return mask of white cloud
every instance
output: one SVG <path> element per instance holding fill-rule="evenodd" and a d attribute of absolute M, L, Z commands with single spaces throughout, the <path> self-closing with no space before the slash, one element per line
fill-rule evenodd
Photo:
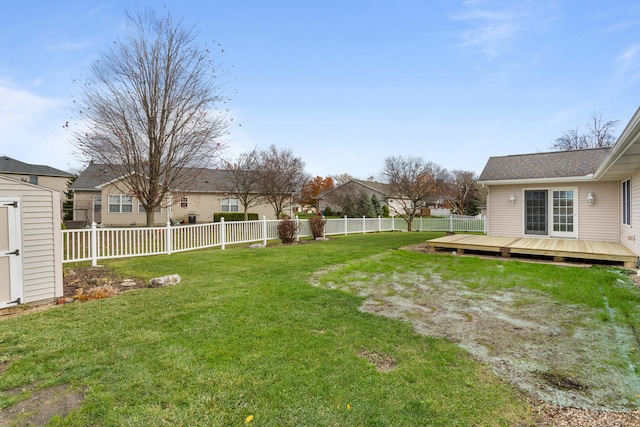
<path fill-rule="evenodd" d="M 510 50 L 517 41 L 519 35 L 532 30 L 539 30 L 545 27 L 548 21 L 553 18 L 554 14 L 549 12 L 554 9 L 554 2 L 543 2 L 523 1 L 517 2 L 497 0 L 471 0 L 463 2 L 464 10 L 458 14 L 454 15 L 451 19 L 468 24 L 468 28 L 460 34 L 460 44 L 463 48 L 478 50 L 490 58 L 494 58 L 505 52 Z"/>
<path fill-rule="evenodd" d="M 42 97 L 34 93 L 14 87 L 6 81 L 0 81 L 0 133 L 2 137 L 0 145 L 0 155 L 5 155 L 27 163 L 42 164 L 65 170 L 78 167 L 79 163 L 72 155 L 72 148 L 68 143 L 69 133 L 62 128 L 69 115 L 66 103 L 61 100 Z"/>
<path fill-rule="evenodd" d="M 616 58 L 616 66 L 619 77 L 629 82 L 627 83 L 632 83 L 636 81 L 640 78 L 640 44 L 634 44 Z"/>

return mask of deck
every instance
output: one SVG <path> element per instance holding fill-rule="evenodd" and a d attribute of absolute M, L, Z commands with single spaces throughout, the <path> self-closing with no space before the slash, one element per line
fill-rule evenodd
<path fill-rule="evenodd" d="M 453 234 L 427 241 L 429 248 L 438 249 L 455 249 L 460 255 L 466 251 L 488 252 L 499 253 L 507 258 L 513 254 L 552 257 L 557 261 L 568 259 L 617 262 L 623 263 L 626 268 L 636 268 L 638 256 L 620 243 L 612 242 L 548 238 L 530 238 L 493 236 L 462 234 Z"/>

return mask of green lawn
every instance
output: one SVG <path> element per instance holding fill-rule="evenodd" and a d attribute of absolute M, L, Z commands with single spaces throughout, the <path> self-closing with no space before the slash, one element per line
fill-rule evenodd
<path fill-rule="evenodd" d="M 530 407 L 518 393 L 452 343 L 413 334 L 410 324 L 360 312 L 361 298 L 345 292 L 315 288 L 307 282 L 316 270 L 383 253 L 436 236 L 432 233 L 385 233 L 334 238 L 330 241 L 290 246 L 271 246 L 264 249 L 234 248 L 119 260 L 104 263 L 124 274 L 147 278 L 176 273 L 183 277 L 180 286 L 131 291 L 107 300 L 73 304 L 0 322 L 0 409 L 27 398 L 30 392 L 11 394 L 5 391 L 34 384 L 39 388 L 71 383 L 86 392 L 83 406 L 65 418 L 53 420 L 52 425 L 112 425 L 223 426 L 244 425 L 251 415 L 250 425 L 263 426 L 480 426 L 532 424 Z M 395 369 L 379 373 L 372 359 L 393 357 Z M 473 269 L 458 266 L 462 278 L 473 277 Z M 574 296 L 561 294 L 557 298 L 571 300 Z"/>

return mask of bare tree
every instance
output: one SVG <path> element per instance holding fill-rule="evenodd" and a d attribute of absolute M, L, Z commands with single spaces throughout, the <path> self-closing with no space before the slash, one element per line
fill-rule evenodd
<path fill-rule="evenodd" d="M 211 51 L 195 43 L 195 30 L 183 27 L 183 21 L 174 21 L 170 16 L 158 17 L 152 12 L 147 11 L 134 15 L 127 12 L 128 35 L 122 42 L 118 41 L 94 63 L 91 70 L 93 78 L 85 84 L 75 108 L 87 129 L 73 132 L 73 143 L 81 156 L 105 165 L 120 177 L 121 189 L 139 200 L 147 213 L 146 222 L 148 226 L 153 225 L 154 211 L 172 191 L 185 189 L 197 177 L 197 168 L 207 167 L 220 149 L 219 139 L 227 132 L 228 122 L 214 107 L 225 100 L 221 94 L 216 64 L 210 60 Z"/>
<path fill-rule="evenodd" d="M 252 206 L 256 206 L 261 200 L 262 196 L 260 192 L 259 183 L 261 176 L 260 154 L 259 149 L 255 148 L 249 151 L 241 153 L 238 158 L 234 163 L 229 164 L 229 182 L 231 190 L 231 194 L 238 198 L 244 209 L 244 220 L 248 221 L 248 211 Z"/>
<path fill-rule="evenodd" d="M 304 163 L 301 158 L 295 156 L 290 149 L 278 150 L 273 144 L 268 149 L 261 152 L 260 161 L 260 170 L 259 191 L 267 202 L 273 207 L 276 218 L 283 217 L 285 207 L 292 205 L 294 196 L 299 193 L 303 185 L 309 179 L 304 169 Z"/>
<path fill-rule="evenodd" d="M 477 189 L 477 181 L 474 172 L 461 170 L 454 170 L 447 174 L 444 190 L 444 195 L 446 200 L 451 206 L 454 213 L 459 215 L 470 214 L 475 214 L 475 212 L 470 212 L 470 208 L 476 203 L 479 197 L 479 193 Z"/>
<path fill-rule="evenodd" d="M 355 178 L 349 174 L 347 173 L 343 173 L 341 174 L 335 175 L 331 177 L 334 183 L 335 187 L 338 187 L 345 184 L 351 180 Z"/>
<path fill-rule="evenodd" d="M 401 213 L 407 222 L 409 231 L 412 231 L 412 222 L 416 215 L 426 204 L 427 198 L 438 194 L 443 184 L 446 172 L 443 168 L 431 162 L 426 162 L 420 157 L 407 157 L 396 156 L 386 158 L 383 173 L 387 178 L 392 189 L 393 199 L 403 207 Z"/>
<path fill-rule="evenodd" d="M 560 151 L 580 150 L 582 149 L 610 147 L 615 143 L 616 139 L 613 132 L 619 121 L 617 120 L 604 121 L 601 112 L 597 113 L 593 112 L 590 121 L 587 123 L 588 133 L 584 134 L 580 133 L 579 128 L 573 129 L 564 133 L 560 138 L 557 138 L 551 148 Z"/>

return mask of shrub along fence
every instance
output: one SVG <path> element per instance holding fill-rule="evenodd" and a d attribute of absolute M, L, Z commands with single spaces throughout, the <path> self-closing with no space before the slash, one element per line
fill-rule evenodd
<path fill-rule="evenodd" d="M 154 255 L 216 247 L 223 249 L 229 244 L 252 243 L 259 242 L 266 245 L 268 240 L 278 239 L 278 225 L 281 220 L 267 220 L 264 216 L 262 220 L 225 222 L 223 217 L 219 222 L 212 223 L 172 226 L 168 223 L 165 227 L 123 228 L 102 228 L 93 223 L 89 229 L 73 230 L 63 230 L 63 262 L 91 261 L 94 266 L 101 259 Z M 327 219 L 324 232 L 324 236 L 391 231 L 407 231 L 407 222 L 402 218 L 345 218 Z M 445 218 L 416 218 L 413 223 L 413 231 L 485 232 L 485 219 L 476 217 L 452 216 Z M 309 220 L 295 219 L 299 224 L 299 231 L 295 239 L 312 236 Z"/>

